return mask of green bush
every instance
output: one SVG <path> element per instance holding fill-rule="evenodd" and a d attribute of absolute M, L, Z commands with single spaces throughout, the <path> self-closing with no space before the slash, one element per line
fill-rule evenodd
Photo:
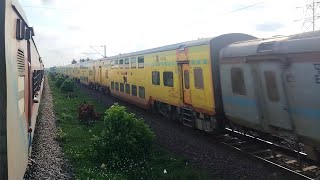
<path fill-rule="evenodd" d="M 94 142 L 93 147 L 96 153 L 97 159 L 103 161 L 101 162 L 106 163 L 107 167 L 121 171 L 129 174 L 131 178 L 135 179 L 141 177 L 146 176 L 149 166 L 148 161 L 151 156 L 152 146 L 154 139 L 154 134 L 142 119 L 137 119 L 134 114 L 126 112 L 125 107 L 115 104 L 108 109 L 105 113 L 104 120 L 105 127 L 100 136 L 94 136 L 93 141 Z"/>
<path fill-rule="evenodd" d="M 52 72 L 50 72 L 49 75 L 52 81 L 55 81 L 56 79 L 56 74 Z"/>
<path fill-rule="evenodd" d="M 55 83 L 56 87 L 60 88 L 63 83 L 65 80 L 66 79 L 62 76 L 60 75 L 56 77 L 56 79 Z"/>
<path fill-rule="evenodd" d="M 67 92 L 73 92 L 74 90 L 74 84 L 73 80 L 69 79 L 67 79 L 62 83 L 61 87 L 61 91 L 66 93 Z"/>

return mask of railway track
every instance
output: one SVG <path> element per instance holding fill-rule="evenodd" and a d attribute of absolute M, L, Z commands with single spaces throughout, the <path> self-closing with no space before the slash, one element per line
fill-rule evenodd
<path fill-rule="evenodd" d="M 223 144 L 227 146 L 247 154 L 251 156 L 283 170 L 287 171 L 293 174 L 298 179 L 309 179 L 320 180 L 320 164 L 311 160 L 307 159 L 306 154 L 288 148 L 283 146 L 277 145 L 267 141 L 239 132 L 226 128 L 226 132 L 221 135 L 214 136 L 214 138 Z"/>

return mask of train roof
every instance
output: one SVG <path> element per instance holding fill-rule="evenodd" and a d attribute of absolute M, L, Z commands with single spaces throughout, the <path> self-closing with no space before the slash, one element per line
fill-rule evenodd
<path fill-rule="evenodd" d="M 12 3 L 12 7 L 18 11 L 20 16 L 21 16 L 21 17 L 25 22 L 28 26 L 28 22 L 27 17 L 23 9 L 18 1 L 19 0 L 12 0 L 11 3 Z"/>
<path fill-rule="evenodd" d="M 27 17 L 22 7 L 18 1 L 19 0 L 13 0 L 11 1 L 13 10 L 16 11 L 17 15 L 22 19 L 27 27 L 30 27 L 28 21 Z M 36 50 L 40 57 L 40 54 L 35 42 L 33 37 L 31 37 L 31 39 L 34 45 Z M 42 61 L 42 59 L 40 63 L 45 64 Z"/>
<path fill-rule="evenodd" d="M 190 47 L 195 46 L 210 44 L 211 41 L 218 40 L 216 41 L 223 40 L 218 38 L 224 38 L 222 37 L 228 36 L 231 38 L 238 36 L 240 36 L 248 38 L 257 38 L 255 37 L 250 35 L 239 33 L 228 33 L 230 34 L 225 34 L 214 37 L 198 39 L 199 40 L 194 40 L 178 43 L 173 44 L 159 47 L 145 50 L 128 53 L 121 54 L 104 58 L 98 59 L 93 61 L 78 63 L 78 65 L 82 65 L 84 66 L 88 64 L 89 63 L 95 62 L 108 60 L 115 59 L 130 57 L 134 56 L 138 56 L 140 55 L 153 53 L 166 51 L 175 50 L 182 48 Z"/>
<path fill-rule="evenodd" d="M 312 31 L 314 32 L 309 32 L 292 35 L 290 36 L 274 37 L 266 39 L 256 39 L 248 41 L 245 41 L 234 43 L 224 48 L 220 53 L 220 57 L 224 58 L 254 56 L 268 54 L 281 54 L 296 53 L 300 53 L 320 51 L 320 31 Z"/>

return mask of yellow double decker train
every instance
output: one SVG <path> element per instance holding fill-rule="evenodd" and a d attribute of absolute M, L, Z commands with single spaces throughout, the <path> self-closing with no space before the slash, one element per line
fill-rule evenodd
<path fill-rule="evenodd" d="M 78 80 L 82 83 L 145 108 L 149 108 L 163 114 L 169 118 L 179 120 L 185 125 L 209 132 L 222 129 L 226 126 L 248 132 L 253 132 L 261 138 L 275 142 L 274 137 L 290 141 L 294 140 L 296 144 L 303 143 L 303 149 L 299 149 L 307 154 L 308 158 L 318 161 L 320 160 L 320 134 L 318 128 L 320 124 L 320 104 L 319 100 L 320 80 L 320 66 L 319 62 L 320 50 L 320 31 L 315 31 L 283 37 L 275 37 L 264 39 L 260 39 L 244 34 L 227 34 L 212 38 L 196 40 L 147 50 L 114 56 L 90 62 L 81 63 L 58 68 L 58 72 Z"/>
<path fill-rule="evenodd" d="M 179 119 L 183 124 L 203 130 L 210 131 L 223 127 L 225 123 L 224 118 L 220 84 L 219 59 L 219 53 L 222 48 L 234 42 L 255 39 L 255 37 L 244 34 L 235 33 L 233 34 L 227 34 L 216 37 L 197 40 L 141 51 L 109 57 L 103 59 L 75 64 L 57 68 L 57 72 L 78 80 L 82 83 L 130 102 L 144 108 L 150 108 L 163 114 L 172 119 Z"/>

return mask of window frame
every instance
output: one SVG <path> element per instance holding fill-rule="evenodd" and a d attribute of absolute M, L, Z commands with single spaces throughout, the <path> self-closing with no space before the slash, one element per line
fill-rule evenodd
<path fill-rule="evenodd" d="M 124 83 L 120 83 L 120 92 L 124 93 Z"/>
<path fill-rule="evenodd" d="M 230 69 L 231 89 L 233 94 L 236 95 L 246 96 L 247 94 L 246 86 L 245 81 L 244 72 L 242 68 L 238 67 L 233 67 Z M 239 73 L 240 71 L 240 74 L 237 74 L 236 69 Z M 240 81 L 241 83 L 242 82 L 240 87 L 239 85 Z M 239 84 L 236 84 L 237 83 Z"/>
<path fill-rule="evenodd" d="M 131 68 L 137 68 L 137 58 L 135 57 L 131 57 L 130 60 L 131 64 Z M 134 59 L 134 63 L 133 61 Z"/>
<path fill-rule="evenodd" d="M 132 96 L 137 96 L 138 93 L 138 90 L 136 85 L 131 85 L 131 94 Z M 135 91 L 134 90 L 135 89 Z M 134 93 L 134 92 L 136 92 Z"/>
<path fill-rule="evenodd" d="M 160 79 L 160 72 L 158 71 L 152 71 L 152 84 L 155 85 L 160 85 L 161 84 Z M 156 72 L 157 76 L 157 79 L 154 79 L 154 75 Z M 155 81 L 156 80 L 158 81 Z"/>
<path fill-rule="evenodd" d="M 275 103 L 280 101 L 280 97 L 279 90 L 277 82 L 276 72 L 271 70 L 267 70 L 262 74 L 264 74 L 265 84 L 268 100 Z M 271 75 L 272 76 L 267 76 L 267 75 Z"/>
<path fill-rule="evenodd" d="M 130 59 L 129 58 L 125 58 L 124 61 L 124 63 L 125 69 L 129 69 L 130 67 Z"/>
<path fill-rule="evenodd" d="M 143 86 L 139 86 L 138 89 L 139 90 L 138 93 L 138 97 L 144 99 L 145 99 L 145 88 Z M 142 92 L 142 90 L 143 89 L 143 96 L 139 93 L 142 93 L 141 90 Z"/>
<path fill-rule="evenodd" d="M 115 90 L 118 91 L 119 91 L 119 83 L 117 82 L 115 82 Z"/>
<path fill-rule="evenodd" d="M 139 56 L 137 59 L 138 64 L 138 68 L 144 68 L 145 62 L 144 64 L 144 56 Z M 139 62 L 141 59 L 143 62 Z M 143 66 L 140 65 L 141 63 L 142 65 Z"/>
<path fill-rule="evenodd" d="M 183 73 L 184 88 L 185 89 L 190 89 L 190 74 L 189 70 L 185 69 Z M 186 77 L 186 72 L 189 72 L 187 74 L 187 78 Z M 186 82 L 186 78 L 187 80 Z M 187 81 L 188 83 L 186 83 Z"/>
<path fill-rule="evenodd" d="M 167 87 L 174 87 L 174 73 L 171 71 L 165 71 L 161 74 L 163 74 L 163 79 L 162 77 L 163 81 L 163 85 Z M 172 86 L 167 83 L 167 78 L 166 80 L 167 76 L 164 74 L 168 74 L 168 73 L 172 74 Z"/>
<path fill-rule="evenodd" d="M 196 89 L 204 89 L 204 82 L 203 73 L 203 69 L 200 67 L 195 67 L 194 70 L 193 75 L 194 73 L 194 84 Z M 195 72 L 197 71 L 200 70 L 201 72 L 201 76 L 199 77 L 200 76 L 196 76 L 199 75 Z M 201 78 L 201 79 L 198 78 L 202 77 Z M 200 82 L 202 83 L 199 83 Z"/>
<path fill-rule="evenodd" d="M 119 59 L 119 67 L 120 69 L 124 69 L 124 59 Z"/>
<path fill-rule="evenodd" d="M 114 90 L 115 90 L 115 86 L 114 81 L 111 81 L 111 89 Z"/>
<path fill-rule="evenodd" d="M 130 91 L 131 93 L 131 88 L 130 84 L 125 84 L 125 93 L 130 95 L 131 94 Z"/>
<path fill-rule="evenodd" d="M 115 66 L 114 62 L 115 64 L 114 60 L 112 60 L 110 61 L 111 69 L 112 69 L 116 68 L 113 66 Z"/>
<path fill-rule="evenodd" d="M 115 61 L 115 69 L 118 69 L 119 67 L 119 60 L 117 58 Z"/>

